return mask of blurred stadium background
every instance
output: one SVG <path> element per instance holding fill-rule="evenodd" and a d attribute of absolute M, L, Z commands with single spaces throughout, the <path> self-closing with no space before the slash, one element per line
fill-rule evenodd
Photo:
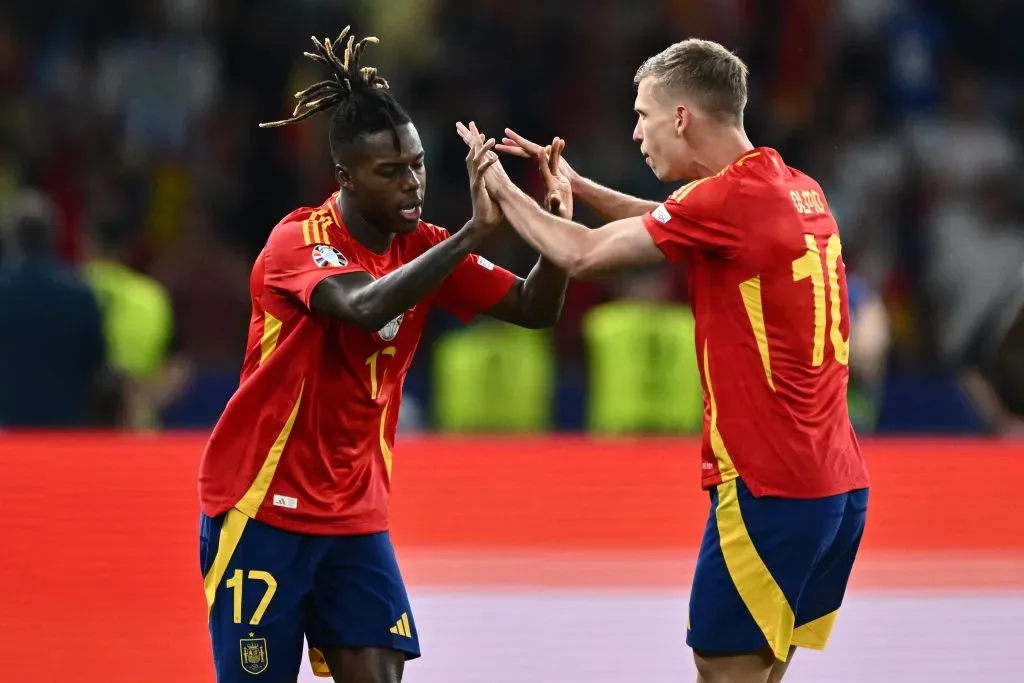
<path fill-rule="evenodd" d="M 249 317 L 248 268 L 275 222 L 296 205 L 316 205 L 334 188 L 323 120 L 268 133 L 255 126 L 290 110 L 291 94 L 311 77 L 302 53 L 310 35 L 333 35 L 348 22 L 383 41 L 370 55 L 412 115 L 428 152 L 427 220 L 455 229 L 470 215 L 462 150 L 453 122 L 474 119 L 492 136 L 508 125 L 534 139 L 567 138 L 566 156 L 580 172 L 618 188 L 653 197 L 666 195 L 630 141 L 633 71 L 645 57 L 686 36 L 710 37 L 737 51 L 753 70 L 748 132 L 821 181 L 842 229 L 853 312 L 851 410 L 875 475 L 876 519 L 846 624 L 840 618 L 834 654 L 801 656 L 787 681 L 1020 681 L 1012 633 L 1024 626 L 1024 529 L 1011 505 L 1014 481 L 1024 481 L 1024 431 L 961 361 L 988 317 L 1024 274 L 1024 190 L 1020 141 L 1024 132 L 1024 4 L 1010 0 L 473 0 L 209 0 L 37 0 L 6 5 L 0 15 L 0 429 L 0 480 L 8 484 L 0 532 L 8 543 L 0 573 L 0 669 L 20 681 L 211 681 L 195 557 L 195 467 L 203 437 L 236 385 Z M 703 523 L 695 441 L 701 408 L 684 271 L 664 268 L 571 288 L 562 321 L 553 332 L 529 333 L 482 321 L 464 329 L 438 313 L 406 382 L 400 435 L 395 532 L 419 604 L 426 658 L 408 669 L 409 681 L 671 681 L 691 675 L 682 642 L 688 563 Z M 487 257 L 523 274 L 535 257 L 511 232 L 488 245 Z M 540 186 L 532 168 L 513 159 L 505 164 L 524 187 Z"/>

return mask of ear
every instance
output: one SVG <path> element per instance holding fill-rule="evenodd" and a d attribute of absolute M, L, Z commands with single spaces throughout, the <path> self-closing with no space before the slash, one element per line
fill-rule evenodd
<path fill-rule="evenodd" d="M 340 188 L 350 191 L 354 189 L 354 182 L 351 173 L 347 167 L 341 164 L 335 164 L 335 176 Z"/>
<path fill-rule="evenodd" d="M 674 123 L 677 136 L 682 136 L 685 132 L 691 121 L 692 113 L 683 105 L 677 105 L 675 111 L 675 118 Z"/>

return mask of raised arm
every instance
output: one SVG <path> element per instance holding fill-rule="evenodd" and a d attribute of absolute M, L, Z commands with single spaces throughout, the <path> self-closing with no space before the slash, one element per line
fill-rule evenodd
<path fill-rule="evenodd" d="M 592 210 L 604 221 L 612 221 L 639 216 L 653 210 L 658 206 L 658 202 L 643 199 L 611 189 L 583 176 L 576 172 L 564 158 L 560 158 L 556 173 L 566 179 L 575 198 Z M 545 148 L 529 140 L 510 129 L 506 128 L 502 143 L 495 147 L 499 151 L 521 157 L 536 156 L 544 152 Z"/>
<path fill-rule="evenodd" d="M 486 313 L 492 317 L 528 328 L 548 327 L 556 323 L 563 307 L 568 278 L 566 271 L 542 255 L 525 280 L 520 278 L 503 298 Z M 567 180 L 557 172 L 565 142 L 555 137 L 550 146 L 538 149 L 534 156 L 545 183 L 545 208 L 550 213 L 571 220 L 573 207 L 572 192 Z"/>
<path fill-rule="evenodd" d="M 497 161 L 491 150 L 495 142 L 491 140 L 471 148 L 466 158 L 474 209 L 473 218 L 456 234 L 441 241 L 416 258 L 377 280 L 363 271 L 346 272 L 326 278 L 314 287 L 309 300 L 310 308 L 356 324 L 367 330 L 377 330 L 433 292 L 504 220 L 498 208 L 486 198 L 482 178 L 488 167 Z M 482 196 L 485 201 L 477 201 Z"/>
<path fill-rule="evenodd" d="M 647 231 L 640 216 L 617 220 L 595 230 L 549 213 L 539 206 L 510 180 L 499 162 L 489 166 L 484 176 L 488 192 L 497 200 L 507 220 L 526 241 L 543 256 L 568 273 L 571 278 L 587 279 L 631 268 L 662 262 L 667 259 Z M 468 127 L 459 122 L 456 129 L 472 151 L 482 148 L 481 135 L 472 121 Z"/>
<path fill-rule="evenodd" d="M 310 298 L 310 307 L 315 311 L 329 314 L 355 324 L 368 331 L 378 330 L 399 315 L 421 301 L 441 284 L 443 280 L 479 246 L 486 231 L 471 220 L 463 229 L 425 252 L 413 260 L 378 280 L 361 271 L 340 274 L 326 278 L 315 287 Z"/>
<path fill-rule="evenodd" d="M 649 235 L 640 216 L 615 221 L 594 230 L 545 212 L 509 181 L 494 184 L 493 192 L 508 220 L 525 241 L 574 279 L 591 279 L 623 270 L 662 262 L 667 259 Z"/>

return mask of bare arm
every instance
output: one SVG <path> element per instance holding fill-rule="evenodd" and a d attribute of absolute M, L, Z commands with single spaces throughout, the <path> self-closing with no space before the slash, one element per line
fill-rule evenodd
<path fill-rule="evenodd" d="M 611 221 L 640 216 L 657 208 L 659 202 L 643 199 L 614 190 L 573 172 L 570 178 L 574 197 L 596 213 L 602 220 Z"/>
<path fill-rule="evenodd" d="M 502 300 L 487 312 L 490 316 L 528 328 L 537 328 L 553 326 L 560 316 L 568 283 L 568 274 L 542 255 L 525 280 L 520 279 Z M 549 146 L 537 150 L 533 156 L 545 183 L 545 207 L 549 213 L 571 220 L 573 209 L 572 191 L 568 179 L 558 172 L 564 141 L 556 137 Z M 471 143 L 471 138 L 467 136 L 463 139 Z"/>
<path fill-rule="evenodd" d="M 479 246 L 483 239 L 503 223 L 502 215 L 489 199 L 482 179 L 486 169 L 497 161 L 491 150 L 494 140 L 480 141 L 469 150 L 466 160 L 473 206 L 473 217 L 462 230 L 432 247 L 411 261 L 379 279 L 375 279 L 365 272 L 345 273 L 326 278 L 316 286 L 310 297 L 310 306 L 314 311 L 326 313 L 358 325 L 368 331 L 378 330 L 438 288 L 442 281 Z"/>
<path fill-rule="evenodd" d="M 570 184 L 572 195 L 596 213 L 603 220 L 608 222 L 642 215 L 657 208 L 658 202 L 643 199 L 614 190 L 582 176 L 563 158 L 559 158 L 554 174 L 562 177 Z M 502 144 L 495 146 L 498 151 L 521 157 L 536 157 L 545 153 L 545 148 L 527 139 L 510 129 L 506 128 Z"/>
<path fill-rule="evenodd" d="M 484 177 L 488 193 L 498 202 L 506 219 L 531 247 L 573 278 L 591 278 L 630 268 L 662 262 L 668 260 L 645 228 L 641 215 L 616 221 L 594 231 L 564 218 L 549 214 L 518 188 L 508 177 L 500 163 L 493 163 L 487 167 Z M 455 127 L 474 155 L 483 147 L 482 137 L 473 121 L 468 127 L 460 122 Z"/>
<path fill-rule="evenodd" d="M 518 278 L 515 284 L 501 300 L 485 313 L 491 317 L 523 327 L 534 329 L 538 329 L 555 325 L 559 319 L 563 305 L 568 279 L 567 273 L 552 262 L 541 257 L 531 271 L 526 279 Z"/>
<path fill-rule="evenodd" d="M 508 220 L 525 241 L 574 279 L 588 279 L 630 268 L 662 262 L 667 259 L 647 231 L 640 216 L 618 220 L 594 230 L 546 212 L 513 184 L 504 174 L 487 175 L 488 187 L 493 193 Z"/>
<path fill-rule="evenodd" d="M 365 272 L 352 272 L 326 278 L 315 287 L 310 298 L 310 306 L 314 311 L 328 314 L 355 324 L 368 331 L 377 331 L 393 319 L 419 302 L 438 287 L 441 283 L 481 242 L 481 234 L 470 221 L 465 228 L 384 277 L 376 280 Z"/>

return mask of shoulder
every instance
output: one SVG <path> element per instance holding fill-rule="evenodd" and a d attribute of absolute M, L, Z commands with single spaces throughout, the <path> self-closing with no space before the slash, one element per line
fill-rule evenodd
<path fill-rule="evenodd" d="M 96 291 L 88 280 L 84 278 L 83 274 L 69 267 L 61 267 L 55 269 L 53 280 L 59 291 L 63 292 L 67 301 L 75 302 L 76 306 L 82 307 L 89 312 L 98 311 L 99 304 Z"/>
<path fill-rule="evenodd" d="M 718 209 L 725 208 L 717 204 L 725 199 L 728 194 L 745 182 L 749 181 L 758 166 L 776 159 L 771 154 L 775 150 L 755 149 L 742 156 L 733 163 L 713 175 L 691 181 L 671 193 L 667 201 L 675 204 L 698 205 L 709 202 L 715 202 Z"/>
<path fill-rule="evenodd" d="M 297 258 L 312 258 L 316 265 L 345 266 L 351 256 L 345 257 L 349 240 L 347 232 L 337 224 L 332 212 L 324 205 L 319 207 L 301 207 L 290 213 L 275 225 L 267 239 L 266 245 L 263 251 L 263 257 L 272 263 L 283 259 L 289 262 Z"/>
<path fill-rule="evenodd" d="M 53 282 L 70 296 L 88 299 L 91 299 L 95 297 L 94 289 L 82 270 L 68 265 L 61 264 L 55 266 L 52 271 L 51 277 Z"/>
<path fill-rule="evenodd" d="M 321 240 L 314 240 L 313 223 L 317 223 L 318 232 L 320 225 L 320 209 L 311 207 L 300 207 L 284 217 L 275 225 L 267 239 L 267 246 L 271 248 L 294 247 L 307 246 Z M 325 217 L 329 219 L 329 213 Z"/>

